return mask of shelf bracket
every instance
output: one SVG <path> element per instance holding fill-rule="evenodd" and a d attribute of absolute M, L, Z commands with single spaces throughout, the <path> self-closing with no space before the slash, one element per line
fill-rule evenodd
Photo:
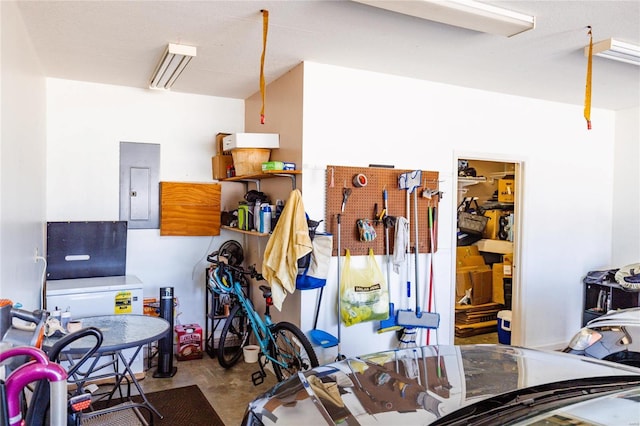
<path fill-rule="evenodd" d="M 297 189 L 296 188 L 296 175 L 288 173 L 278 173 L 273 175 L 283 177 L 288 177 L 291 179 L 292 189 L 293 190 Z"/>
<path fill-rule="evenodd" d="M 261 179 L 243 178 L 244 183 L 245 181 L 245 186 L 247 186 L 246 183 L 248 182 L 252 182 L 255 184 L 257 192 L 258 191 L 260 191 L 260 185 Z M 248 186 L 246 189 L 248 190 Z"/>

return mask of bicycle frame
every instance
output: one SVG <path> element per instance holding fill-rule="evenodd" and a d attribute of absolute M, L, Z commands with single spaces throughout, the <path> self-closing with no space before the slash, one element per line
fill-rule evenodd
<path fill-rule="evenodd" d="M 286 364 L 272 357 L 269 351 L 269 343 L 272 341 L 275 347 L 275 340 L 271 330 L 274 324 L 269 313 L 269 304 L 267 303 L 264 319 L 257 313 L 250 299 L 243 292 L 240 280 L 234 279 L 233 274 L 228 270 L 221 271 L 224 275 L 221 276 L 220 271 L 225 268 L 216 267 L 213 273 L 216 280 L 222 283 L 224 287 L 229 288 L 231 293 L 235 295 L 240 305 L 247 316 L 250 325 L 261 349 L 261 353 L 270 361 L 284 368 L 288 367 Z"/>

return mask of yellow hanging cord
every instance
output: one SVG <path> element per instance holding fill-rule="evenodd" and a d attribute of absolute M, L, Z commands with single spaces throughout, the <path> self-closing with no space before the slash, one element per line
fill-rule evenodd
<path fill-rule="evenodd" d="M 592 78 L 592 61 L 593 39 L 591 27 L 589 26 L 588 34 L 590 39 L 589 43 L 588 54 L 588 60 L 586 82 L 586 86 L 584 106 L 584 116 L 587 122 L 587 128 L 591 131 L 591 100 Z"/>
<path fill-rule="evenodd" d="M 262 105 L 260 115 L 260 123 L 265 125 L 265 117 L 264 113 L 265 107 L 265 88 L 264 65 L 267 41 L 268 25 L 269 14 L 268 10 L 261 10 L 263 17 L 263 49 L 261 58 L 260 69 L 260 89 L 262 100 Z"/>

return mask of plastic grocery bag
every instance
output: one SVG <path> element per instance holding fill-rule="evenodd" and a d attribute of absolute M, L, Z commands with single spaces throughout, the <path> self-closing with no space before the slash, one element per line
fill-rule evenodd
<path fill-rule="evenodd" d="M 370 248 L 366 268 L 358 269 L 351 266 L 350 251 L 346 250 L 341 282 L 341 315 L 343 323 L 348 326 L 367 321 L 378 321 L 387 319 L 389 314 L 389 297 L 387 284 L 371 249 Z"/>

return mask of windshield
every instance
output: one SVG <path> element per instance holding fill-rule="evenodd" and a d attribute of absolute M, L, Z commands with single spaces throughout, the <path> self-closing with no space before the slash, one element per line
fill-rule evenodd
<path fill-rule="evenodd" d="M 635 388 L 640 389 L 640 379 L 627 376 L 615 376 L 613 377 L 599 377 L 565 381 L 547 384 L 525 388 L 492 397 L 474 404 L 466 406 L 436 421 L 431 425 L 494 425 L 498 424 L 505 425 L 515 421 L 521 422 L 525 419 L 568 405 L 601 397 L 613 393 Z M 637 403 L 636 409 L 631 412 L 638 413 Z M 527 422 L 518 424 L 531 424 Z"/>

